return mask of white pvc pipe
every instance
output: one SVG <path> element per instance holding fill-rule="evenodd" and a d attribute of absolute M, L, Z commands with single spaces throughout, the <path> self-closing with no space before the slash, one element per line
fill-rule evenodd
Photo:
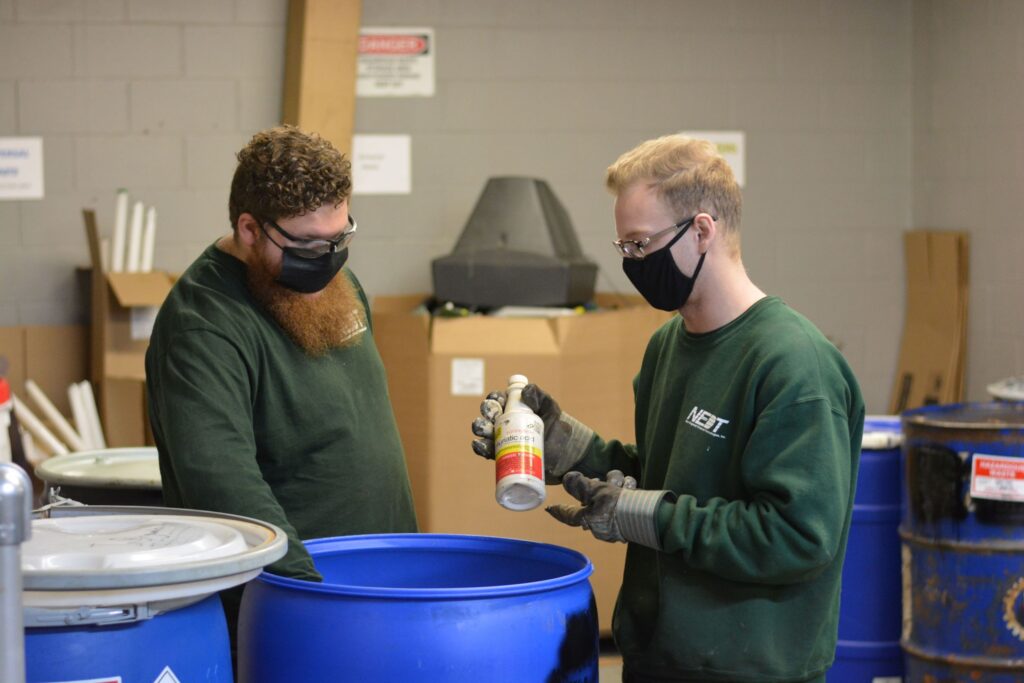
<path fill-rule="evenodd" d="M 68 397 L 76 426 L 79 433 L 88 450 L 97 449 L 95 438 L 92 434 L 89 415 L 84 405 L 81 389 L 75 382 L 68 386 Z"/>
<path fill-rule="evenodd" d="M 110 272 L 123 272 L 125 263 L 125 248 L 128 211 L 128 192 L 123 189 L 119 189 L 117 195 L 114 227 L 110 261 Z"/>
<path fill-rule="evenodd" d="M 65 454 L 69 452 L 66 446 L 51 432 L 44 425 L 34 413 L 19 399 L 15 395 L 13 398 L 15 414 L 22 425 L 45 445 L 53 454 Z"/>
<path fill-rule="evenodd" d="M 142 241 L 143 221 L 144 206 L 142 202 L 136 201 L 133 206 L 129 233 L 128 238 L 127 262 L 125 268 L 126 272 L 139 272 Z"/>
<path fill-rule="evenodd" d="M 99 416 L 94 394 L 90 383 L 86 379 L 79 384 L 82 390 L 83 402 L 91 426 L 91 430 L 95 440 L 95 448 L 103 449 L 107 447 L 107 444 Z"/>
<path fill-rule="evenodd" d="M 142 241 L 140 268 L 140 272 L 151 272 L 153 266 L 155 243 L 156 217 L 156 211 L 155 207 L 149 207 L 146 212 L 145 224 Z"/>
<path fill-rule="evenodd" d="M 30 397 L 53 426 L 63 441 L 74 451 L 86 450 L 86 446 L 78 433 L 77 433 L 34 381 L 27 379 L 24 384 Z"/>

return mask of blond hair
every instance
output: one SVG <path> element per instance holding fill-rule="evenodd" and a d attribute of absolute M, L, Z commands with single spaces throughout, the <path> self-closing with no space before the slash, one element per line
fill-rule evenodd
<path fill-rule="evenodd" d="M 700 211 L 709 212 L 718 219 L 726 236 L 738 249 L 742 202 L 740 190 L 730 167 L 711 142 L 676 134 L 646 141 L 622 155 L 606 170 L 606 187 L 617 196 L 628 187 L 638 182 L 646 182 L 654 189 L 659 197 L 680 214 L 680 220 Z"/>

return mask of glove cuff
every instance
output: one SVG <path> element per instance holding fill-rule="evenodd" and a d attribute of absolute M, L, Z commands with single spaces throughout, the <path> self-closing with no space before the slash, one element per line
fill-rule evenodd
<path fill-rule="evenodd" d="M 674 500 L 674 494 L 667 490 L 637 490 L 623 489 L 620 495 L 615 510 L 615 518 L 619 533 L 625 541 L 639 544 L 661 551 L 657 520 L 657 510 L 662 501 L 670 497 Z"/>

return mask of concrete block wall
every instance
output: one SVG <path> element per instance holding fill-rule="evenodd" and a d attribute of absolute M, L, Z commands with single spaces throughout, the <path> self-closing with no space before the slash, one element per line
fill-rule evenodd
<path fill-rule="evenodd" d="M 255 131 L 279 122 L 287 0 L 0 0 L 0 136 L 42 136 L 44 143 L 45 197 L 42 201 L 0 202 L 0 326 L 87 322 L 88 304 L 74 270 L 89 263 L 80 209 L 95 207 L 105 234 L 111 230 L 116 188 L 126 187 L 133 197 L 157 208 L 159 222 L 155 266 L 177 272 L 185 268 L 202 248 L 228 230 L 227 195 L 235 153 Z"/>
<path fill-rule="evenodd" d="M 882 0 L 639 0 L 401 1 L 367 0 L 362 7 L 366 26 L 433 26 L 437 37 L 437 97 L 426 99 L 362 98 L 357 101 L 356 129 L 365 133 L 408 133 L 412 135 L 413 193 L 403 197 L 357 197 L 353 209 L 360 221 L 360 238 L 352 253 L 353 266 L 371 292 L 430 291 L 429 259 L 450 251 L 488 176 L 510 174 L 544 177 L 568 209 L 586 252 L 601 265 L 598 288 L 633 291 L 609 242 L 615 238 L 610 199 L 603 187 L 603 170 L 620 154 L 646 138 L 681 130 L 744 130 L 747 138 L 745 213 L 743 229 L 744 260 L 754 280 L 804 313 L 841 346 L 862 382 L 871 411 L 886 411 L 903 318 L 901 232 L 911 225 L 910 2 Z"/>
<path fill-rule="evenodd" d="M 586 252 L 601 265 L 598 289 L 631 291 L 609 242 L 614 236 L 610 198 L 602 188 L 603 170 L 617 155 L 644 139 L 677 130 L 745 130 L 747 138 L 744 238 L 745 262 L 755 281 L 811 318 L 842 347 L 861 380 L 872 412 L 885 411 L 896 360 L 903 310 L 900 235 L 912 222 L 912 0 L 363 0 L 364 26 L 433 26 L 437 39 L 437 94 L 431 98 L 358 99 L 355 124 L 358 133 L 407 133 L 412 136 L 413 192 L 404 196 L 356 196 L 352 206 L 361 226 L 351 262 L 371 295 L 430 291 L 429 260 L 450 250 L 488 176 L 518 174 L 546 178 L 567 207 Z M 178 271 L 227 227 L 226 200 L 234 154 L 251 133 L 279 120 L 287 0 L 0 0 L 0 135 L 43 135 L 46 150 L 47 198 L 39 202 L 0 202 L 0 325 L 84 321 L 86 306 L 75 288 L 74 266 L 88 260 L 78 209 L 95 205 L 103 222 L 112 220 L 114 190 L 122 185 L 159 210 L 157 266 Z"/>
<path fill-rule="evenodd" d="M 915 226 L 970 231 L 971 241 L 967 381 L 968 399 L 986 399 L 986 384 L 1011 375 L 1024 375 L 1024 230 L 1021 225 L 1024 210 L 1024 118 L 1024 3 L 981 0 L 972 3 L 914 1 L 913 66 L 913 214 Z"/>

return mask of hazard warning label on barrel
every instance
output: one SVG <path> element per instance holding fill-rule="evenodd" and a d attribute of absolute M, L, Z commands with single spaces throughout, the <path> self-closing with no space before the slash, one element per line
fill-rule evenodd
<path fill-rule="evenodd" d="M 975 453 L 972 464 L 970 494 L 974 498 L 1019 502 L 1024 502 L 1024 458 L 1010 457 Z"/>

